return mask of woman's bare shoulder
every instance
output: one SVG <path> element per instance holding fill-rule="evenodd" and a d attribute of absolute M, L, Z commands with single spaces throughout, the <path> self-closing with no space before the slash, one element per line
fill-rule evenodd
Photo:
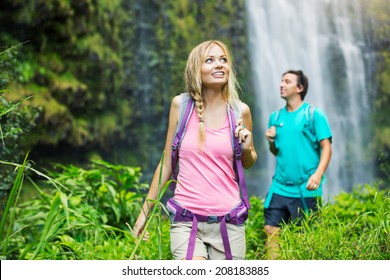
<path fill-rule="evenodd" d="M 246 103 L 242 102 L 241 103 L 241 111 L 243 116 L 248 115 L 252 114 L 251 113 L 250 108 Z"/>

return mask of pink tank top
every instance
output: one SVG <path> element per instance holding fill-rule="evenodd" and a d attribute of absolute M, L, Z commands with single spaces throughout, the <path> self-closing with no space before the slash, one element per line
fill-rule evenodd
<path fill-rule="evenodd" d="M 198 125 L 199 121 L 195 109 L 190 118 L 179 152 L 179 168 L 178 181 L 175 192 L 174 199 L 183 207 L 194 213 L 202 215 L 223 215 L 227 213 L 241 201 L 240 196 L 239 187 L 235 179 L 235 173 L 233 167 L 233 154 L 230 127 L 227 113 L 223 126 L 217 129 L 210 129 L 206 128 L 206 140 L 204 146 L 204 150 L 200 152 L 199 145 Z"/>

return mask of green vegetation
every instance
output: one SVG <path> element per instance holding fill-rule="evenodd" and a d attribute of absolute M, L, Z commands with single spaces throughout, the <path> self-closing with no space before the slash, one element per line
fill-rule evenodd
<path fill-rule="evenodd" d="M 0 76 L 0 159 L 6 159 L 12 162 L 18 162 L 23 155 L 25 148 L 23 144 L 23 138 L 34 128 L 36 119 L 38 114 L 38 110 L 24 106 L 24 103 L 32 97 L 27 97 L 16 103 L 8 101 L 3 95 L 7 93 L 6 87 L 8 86 L 11 81 L 17 79 L 17 73 L 15 65 L 18 63 L 18 47 L 13 47 L 0 52 Z M 0 170 L 0 217 L 2 217 L 7 205 L 8 196 L 10 195 L 11 189 L 15 179 L 12 168 L 8 166 L 3 166 Z"/>
<path fill-rule="evenodd" d="M 192 48 L 201 41 L 208 39 L 221 39 L 231 46 L 236 62 L 240 67 L 238 74 L 245 92 L 248 87 L 250 78 L 248 65 L 244 13 L 244 0 L 191 1 L 187 0 L 173 1 L 149 1 L 121 0 L 105 1 L 31 0 L 23 1 L 5 0 L 0 3 L 0 48 L 8 48 L 26 42 L 19 48 L 18 58 L 13 67 L 17 74 L 7 85 L 8 90 L 3 96 L 9 101 L 15 102 L 29 96 L 34 96 L 26 102 L 29 107 L 40 109 L 34 128 L 24 142 L 36 162 L 46 167 L 50 162 L 87 163 L 94 155 L 113 162 L 139 165 L 145 170 L 152 170 L 162 150 L 164 143 L 155 139 L 165 139 L 166 118 L 161 116 L 168 116 L 171 98 L 184 90 L 182 79 L 186 58 Z"/>
<path fill-rule="evenodd" d="M 102 259 L 120 260 L 125 259 L 172 259 L 169 244 L 169 221 L 163 210 L 164 206 L 159 202 L 168 185 L 161 187 L 160 196 L 148 222 L 148 228 L 151 238 L 147 241 L 141 241 L 133 237 L 131 230 L 146 195 L 144 193 L 146 186 L 139 181 L 141 174 L 139 168 L 111 164 L 103 161 L 92 161 L 89 169 L 80 168 L 73 166 L 58 166 L 59 171 L 48 176 L 28 166 L 25 159 L 21 165 L 11 164 L 18 167 L 18 172 L 0 229 L 2 240 L 0 247 L 2 258 L 11 259 L 95 260 Z M 371 186 L 356 188 L 351 194 L 343 193 L 336 197 L 335 201 L 326 205 L 315 215 L 309 216 L 302 226 L 290 225 L 283 227 L 281 237 L 282 259 L 319 260 L 331 259 L 342 260 L 386 260 L 390 258 L 390 193 Z M 263 201 L 257 197 L 251 197 L 252 207 L 246 228 L 247 234 L 247 259 L 264 259 L 263 249 L 265 240 L 262 230 L 264 220 L 263 213 Z M 37 195 L 19 202 L 18 199 L 25 177 L 29 178 L 31 174 L 37 174 L 43 179 L 37 182 L 29 181 L 37 190 Z"/>
<path fill-rule="evenodd" d="M 335 197 L 334 201 L 323 206 L 317 214 L 309 216 L 299 227 L 294 224 L 284 225 L 280 236 L 281 252 L 280 258 L 286 260 L 388 260 L 390 256 L 390 191 L 379 191 L 376 186 L 357 186 L 352 193 L 342 193 Z M 251 210 L 247 228 L 247 239 L 248 246 L 247 259 L 263 259 L 265 235 L 260 233 L 264 223 L 263 210 L 263 202 L 256 198 L 252 198 L 253 209 Z"/>
<path fill-rule="evenodd" d="M 356 187 L 351 194 L 343 193 L 335 198 L 335 202 L 325 206 L 321 209 L 319 215 L 315 215 L 311 217 L 303 224 L 302 228 L 296 226 L 284 227 L 282 235 L 282 241 L 283 259 L 316 259 L 339 260 L 388 260 L 390 257 L 390 241 L 389 237 L 390 231 L 390 202 L 389 191 L 378 191 L 378 187 L 366 186 Z"/>
<path fill-rule="evenodd" d="M 53 173 L 48 176 L 30 167 L 26 167 L 26 162 L 19 166 L 18 179 L 13 186 L 12 193 L 19 193 L 23 182 L 21 178 L 28 174 L 38 175 L 46 181 L 41 180 L 38 184 L 30 179 L 30 183 L 37 191 L 37 198 L 31 197 L 17 204 L 17 195 L 11 195 L 9 201 L 6 213 L 2 220 L 6 226 L 1 227 L 2 240 L 1 247 L 3 256 L 10 259 L 126 259 L 130 256 L 135 240 L 129 230 L 129 225 L 134 223 L 135 216 L 143 199 L 142 193 L 146 186 L 138 181 L 141 175 L 139 168 L 117 165 L 115 166 L 103 161 L 93 161 L 89 170 L 71 166 L 58 166 L 60 173 Z M 11 164 L 6 162 L 0 162 L 4 164 Z M 117 250 L 112 249 L 117 246 Z"/>
<path fill-rule="evenodd" d="M 370 92 L 375 98 L 373 100 L 373 126 L 375 131 L 373 145 L 375 150 L 378 168 L 378 176 L 385 179 L 381 187 L 388 188 L 390 182 L 387 178 L 389 178 L 388 170 L 381 168 L 384 164 L 388 166 L 390 159 L 390 121 L 387 116 L 390 109 L 390 6 L 387 0 L 373 0 L 371 1 L 362 1 L 365 17 L 365 33 L 364 31 L 365 40 L 369 43 L 372 55 L 375 57 L 375 74 L 374 81 L 371 81 Z"/>

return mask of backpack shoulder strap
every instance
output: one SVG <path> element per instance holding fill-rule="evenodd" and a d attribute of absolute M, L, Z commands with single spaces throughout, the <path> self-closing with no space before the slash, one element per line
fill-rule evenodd
<path fill-rule="evenodd" d="M 277 122 L 280 114 L 283 109 L 282 107 L 281 109 L 277 110 L 274 115 L 273 125 L 276 125 Z"/>
<path fill-rule="evenodd" d="M 314 119 L 314 113 L 316 109 L 316 106 L 314 106 L 310 105 L 306 107 L 306 119 L 310 124 L 311 130 L 312 128 L 313 133 L 315 132 Z"/>
<path fill-rule="evenodd" d="M 314 128 L 314 113 L 317 107 L 315 106 L 310 106 L 310 113 L 311 121 L 313 125 Z"/>
<path fill-rule="evenodd" d="M 248 196 L 243 167 L 242 164 L 242 149 L 237 137 L 235 137 L 234 132 L 235 131 L 236 119 L 234 110 L 228 104 L 228 113 L 232 139 L 234 158 L 233 167 L 236 175 L 236 179 L 239 185 L 241 191 L 241 195 L 247 209 L 250 209 L 250 204 Z"/>
<path fill-rule="evenodd" d="M 188 124 L 189 118 L 194 108 L 194 104 L 193 100 L 189 94 L 187 93 L 182 93 L 181 96 L 181 100 L 179 114 L 178 125 L 177 123 L 176 133 L 172 144 L 172 148 L 175 150 L 179 148 L 183 137 L 184 136 L 187 124 Z"/>
<path fill-rule="evenodd" d="M 176 131 L 177 132 L 179 131 L 182 123 L 185 118 L 187 106 L 193 101 L 189 93 L 182 93 L 181 96 L 181 101 L 180 106 L 178 123 Z"/>
<path fill-rule="evenodd" d="M 189 119 L 194 108 L 194 101 L 188 93 L 182 93 L 181 98 L 178 122 L 175 135 L 172 144 L 172 158 L 171 162 L 172 174 L 173 181 L 170 185 L 170 189 L 173 191 L 176 185 L 177 177 L 177 170 L 178 154 L 178 150 L 184 137 L 185 132 Z"/>
<path fill-rule="evenodd" d="M 320 147 L 316 132 L 315 127 L 315 122 L 314 114 L 317 108 L 318 107 L 309 105 L 306 109 L 306 119 L 311 136 L 310 137 L 312 141 L 314 149 L 318 151 L 319 154 L 320 152 Z"/>

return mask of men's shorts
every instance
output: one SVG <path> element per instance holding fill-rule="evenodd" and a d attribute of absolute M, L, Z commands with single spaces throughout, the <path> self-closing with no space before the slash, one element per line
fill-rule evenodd
<path fill-rule="evenodd" d="M 198 230 L 195 241 L 194 257 L 204 257 L 205 259 L 218 260 L 222 260 L 226 259 L 220 227 L 220 223 L 216 223 L 198 222 Z M 179 260 L 186 258 L 190 234 L 192 227 L 192 222 L 173 222 L 170 229 L 171 249 L 174 259 Z M 244 224 L 240 226 L 226 223 L 230 246 L 233 258 L 236 260 L 241 260 L 245 258 L 246 250 L 245 228 Z"/>
<path fill-rule="evenodd" d="M 295 220 L 299 226 L 300 220 L 303 216 L 304 212 L 304 208 L 303 203 L 301 198 L 294 198 L 282 196 L 277 194 L 273 194 L 270 202 L 269 207 L 264 209 L 264 213 L 265 225 L 268 225 L 278 227 L 283 223 L 287 223 Z M 307 206 L 308 210 L 312 212 L 317 211 L 318 207 L 317 199 L 320 199 L 316 197 L 311 197 L 307 198 L 304 198 Z"/>

